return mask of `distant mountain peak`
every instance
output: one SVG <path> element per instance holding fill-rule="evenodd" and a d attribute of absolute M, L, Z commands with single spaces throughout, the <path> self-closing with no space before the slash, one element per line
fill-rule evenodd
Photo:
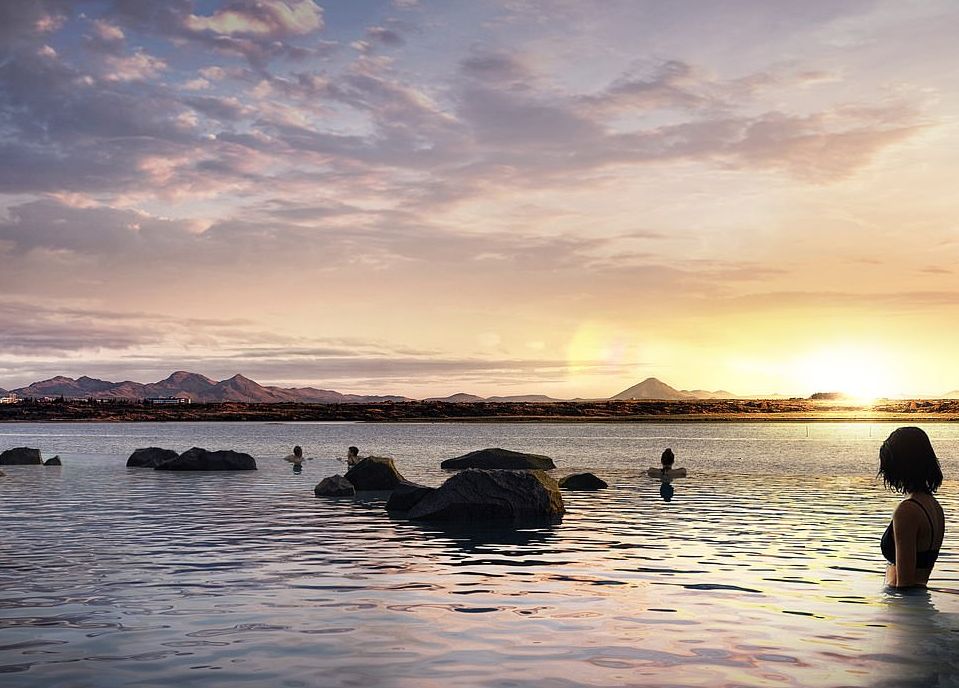
<path fill-rule="evenodd" d="M 439 401 L 453 403 L 469 403 L 486 401 L 483 397 L 463 392 L 459 392 L 445 397 L 431 397 L 425 400 L 428 401 Z"/>
<path fill-rule="evenodd" d="M 614 400 L 676 400 L 695 399 L 693 395 L 678 390 L 656 378 L 650 377 L 610 398 Z"/>
<path fill-rule="evenodd" d="M 193 381 L 201 381 L 213 385 L 217 382 L 201 374 L 189 372 L 190 371 L 176 371 L 157 384 L 167 383 L 178 384 L 188 380 Z"/>

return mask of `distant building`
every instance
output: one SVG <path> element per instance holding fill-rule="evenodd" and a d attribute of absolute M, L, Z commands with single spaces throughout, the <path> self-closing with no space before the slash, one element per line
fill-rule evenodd
<path fill-rule="evenodd" d="M 170 397 L 161 397 L 157 398 L 148 398 L 144 400 L 147 405 L 173 405 L 190 404 L 191 402 L 190 398 Z"/>
<path fill-rule="evenodd" d="M 20 400 L 18 396 L 14 393 L 9 393 L 9 394 L 0 398 L 0 404 L 17 404 Z"/>

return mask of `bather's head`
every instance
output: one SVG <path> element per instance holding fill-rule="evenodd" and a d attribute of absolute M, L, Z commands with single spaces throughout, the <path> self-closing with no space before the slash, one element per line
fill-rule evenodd
<path fill-rule="evenodd" d="M 359 451 L 358 447 L 354 446 L 350 446 L 348 449 L 348 456 L 351 457 L 357 457 L 359 452 Z"/>
<path fill-rule="evenodd" d="M 293 455 L 297 457 L 302 457 L 303 452 L 301 446 L 298 445 L 293 447 Z"/>
<path fill-rule="evenodd" d="M 880 464 L 878 473 L 887 487 L 901 493 L 921 492 L 934 493 L 942 483 L 943 477 L 939 463 L 927 434 L 919 427 L 901 427 L 892 432 L 882 445 L 879 452 Z"/>
<path fill-rule="evenodd" d="M 672 467 L 675 461 L 675 457 L 671 449 L 672 448 L 668 448 L 662 453 L 661 460 L 662 464 L 664 468 L 668 469 Z"/>

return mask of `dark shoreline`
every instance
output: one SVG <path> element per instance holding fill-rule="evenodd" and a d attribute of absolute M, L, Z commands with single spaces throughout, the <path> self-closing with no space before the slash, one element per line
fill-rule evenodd
<path fill-rule="evenodd" d="M 959 421 L 959 400 L 882 401 L 872 404 L 854 405 L 804 400 L 698 400 L 694 401 L 611 401 L 532 403 L 488 402 L 463 404 L 427 401 L 362 404 L 260 404 L 242 403 L 194 404 L 162 407 L 122 402 L 103 403 L 75 401 L 0 406 L 0 423 L 19 422 L 305 422 L 333 421 L 366 422 L 513 422 L 517 423 L 568 422 L 888 422 Z"/>

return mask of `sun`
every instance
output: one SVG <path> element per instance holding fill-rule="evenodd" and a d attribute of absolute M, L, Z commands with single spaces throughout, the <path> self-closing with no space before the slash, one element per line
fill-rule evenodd
<path fill-rule="evenodd" d="M 815 392 L 841 392 L 853 400 L 866 402 L 895 395 L 894 363 L 890 356 L 874 349 L 847 345 L 815 351 L 801 358 L 797 366 L 797 371 L 802 386 Z"/>

